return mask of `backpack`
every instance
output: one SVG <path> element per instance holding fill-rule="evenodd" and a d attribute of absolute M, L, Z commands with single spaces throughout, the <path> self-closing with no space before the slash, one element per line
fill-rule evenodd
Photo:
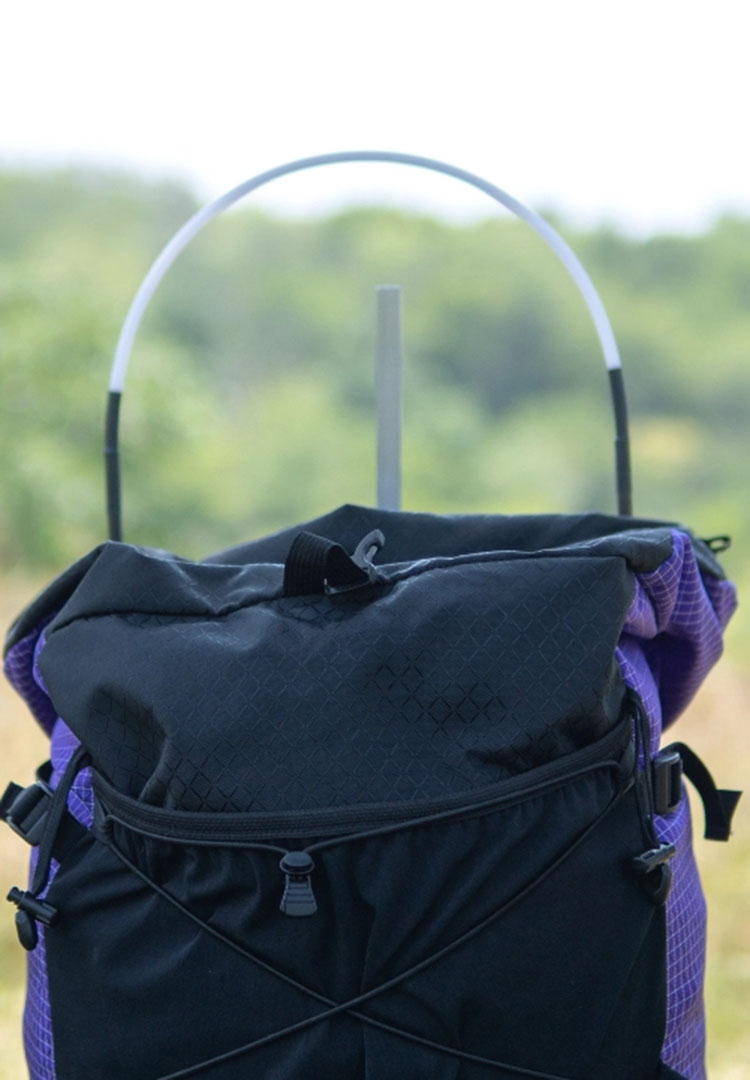
<path fill-rule="evenodd" d="M 138 321 L 169 262 L 213 215 L 242 195 L 286 172 L 337 161 L 384 160 L 434 168 L 477 186 L 518 213 L 519 204 L 483 180 L 428 159 L 372 152 L 308 158 L 255 178 L 195 216 L 158 258 L 126 321 L 114 367 L 108 418 L 109 539 L 64 572 L 17 619 L 6 639 L 5 672 L 51 740 L 51 757 L 28 788 L 11 783 L 0 804 L 0 816 L 32 846 L 30 882 L 9 892 L 29 968 L 24 1034 L 31 1080 L 520 1080 L 703 1080 L 705 915 L 682 776 L 694 782 L 703 800 L 707 837 L 726 840 L 739 793 L 718 789 L 700 759 L 681 742 L 662 746 L 662 733 L 680 714 L 717 658 L 737 598 L 717 559 L 718 542 L 702 541 L 680 525 L 634 518 L 630 512 L 624 395 L 605 320 L 586 274 L 558 236 L 553 245 L 582 287 L 608 360 L 617 424 L 619 514 L 449 516 L 350 506 L 197 562 L 121 541 L 116 445 L 121 384 Z M 550 229 L 523 207 L 522 216 L 549 240 Z"/>

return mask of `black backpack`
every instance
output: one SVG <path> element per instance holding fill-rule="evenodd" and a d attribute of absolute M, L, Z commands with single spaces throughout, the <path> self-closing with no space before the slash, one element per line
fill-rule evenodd
<path fill-rule="evenodd" d="M 434 515 L 352 506 L 198 562 L 121 542 L 116 442 L 120 385 L 114 384 L 109 413 L 110 539 L 60 576 L 10 629 L 5 670 L 51 738 L 51 759 L 29 788 L 9 785 L 1 814 L 34 848 L 30 887 L 11 889 L 20 940 L 30 953 L 25 1042 L 32 1080 L 398 1080 L 648 1080 L 703 1077 L 702 992 L 704 914 L 681 775 L 694 779 L 705 803 L 707 836 L 726 840 L 738 793 L 717 790 L 703 764 L 682 743 L 661 747 L 661 731 L 679 715 L 718 656 L 736 597 L 711 548 L 681 527 L 630 516 L 623 386 L 610 365 L 618 419 L 619 515 Z M 458 169 L 401 155 L 347 154 L 294 163 L 234 190 L 234 198 L 285 172 L 337 160 L 397 160 L 468 178 Z M 169 251 L 171 258 L 213 214 L 204 210 Z M 135 329 L 150 295 L 135 304 Z"/>

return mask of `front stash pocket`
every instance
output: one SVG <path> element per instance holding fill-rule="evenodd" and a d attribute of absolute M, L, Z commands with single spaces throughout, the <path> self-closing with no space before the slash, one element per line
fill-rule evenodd
<path fill-rule="evenodd" d="M 489 806 L 475 799 L 451 813 L 337 833 L 333 825 L 305 837 L 268 835 L 263 842 L 211 841 L 202 826 L 207 815 L 175 814 L 163 819 L 180 838 L 124 825 L 122 814 L 111 816 L 99 838 L 78 845 L 55 879 L 49 896 L 62 915 L 46 936 L 58 1080 L 172 1080 L 191 1076 L 211 1080 L 473 1080 L 656 1080 L 665 1024 L 665 909 L 654 904 L 630 870 L 631 860 L 645 850 L 644 828 L 626 751 L 620 753 L 542 782 L 530 771 L 526 785 Z M 315 865 L 308 878 L 316 909 L 305 917 L 291 917 L 280 910 L 284 895 L 283 852 L 309 850 Z M 143 807 L 138 812 L 158 824 L 164 811 Z M 200 816 L 200 837 L 188 838 Z"/>

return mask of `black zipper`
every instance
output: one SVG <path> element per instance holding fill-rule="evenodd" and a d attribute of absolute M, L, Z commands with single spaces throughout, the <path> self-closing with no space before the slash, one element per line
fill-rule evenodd
<path fill-rule="evenodd" d="M 178 811 L 155 807 L 123 795 L 93 769 L 93 786 L 97 801 L 98 828 L 106 832 L 108 822 L 115 822 L 142 835 L 184 844 L 238 847 L 264 840 L 336 836 L 387 831 L 490 811 L 499 806 L 527 799 L 593 770 L 609 767 L 629 778 L 633 771 L 632 717 L 628 716 L 596 743 L 519 775 L 489 786 L 437 800 L 395 803 L 386 803 L 285 812 L 208 812 Z"/>

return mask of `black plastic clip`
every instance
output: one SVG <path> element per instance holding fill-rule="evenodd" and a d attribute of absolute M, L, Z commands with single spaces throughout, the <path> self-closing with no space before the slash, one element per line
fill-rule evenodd
<path fill-rule="evenodd" d="M 660 751 L 653 760 L 654 811 L 659 815 L 667 815 L 673 813 L 679 808 L 682 798 L 682 759 L 677 747 L 670 746 Z"/>
<path fill-rule="evenodd" d="M 0 815 L 14 832 L 32 846 L 39 845 L 43 833 L 52 795 L 52 790 L 46 780 L 38 775 L 37 780 L 30 787 L 22 788 L 15 784 L 9 785 L 0 803 Z"/>
<path fill-rule="evenodd" d="M 676 853 L 676 845 L 663 843 L 659 847 L 653 848 L 630 860 L 630 867 L 632 871 L 640 880 L 642 886 L 654 904 L 661 905 L 665 903 L 670 893 L 672 881 L 672 869 L 669 863 Z"/>
<path fill-rule="evenodd" d="M 32 951 L 38 943 L 38 931 L 36 925 L 38 921 L 48 928 L 54 923 L 58 914 L 57 909 L 44 901 L 38 899 L 28 892 L 25 892 L 14 886 L 7 895 L 7 900 L 15 904 L 18 909 L 15 919 L 17 933 L 21 945 L 28 951 Z"/>
<path fill-rule="evenodd" d="M 317 905 L 311 883 L 311 875 L 315 867 L 314 859 L 305 851 L 293 851 L 284 855 L 280 862 L 280 867 L 286 878 L 284 891 L 280 906 L 280 910 L 287 915 L 295 917 L 312 916 L 317 910 Z"/>

